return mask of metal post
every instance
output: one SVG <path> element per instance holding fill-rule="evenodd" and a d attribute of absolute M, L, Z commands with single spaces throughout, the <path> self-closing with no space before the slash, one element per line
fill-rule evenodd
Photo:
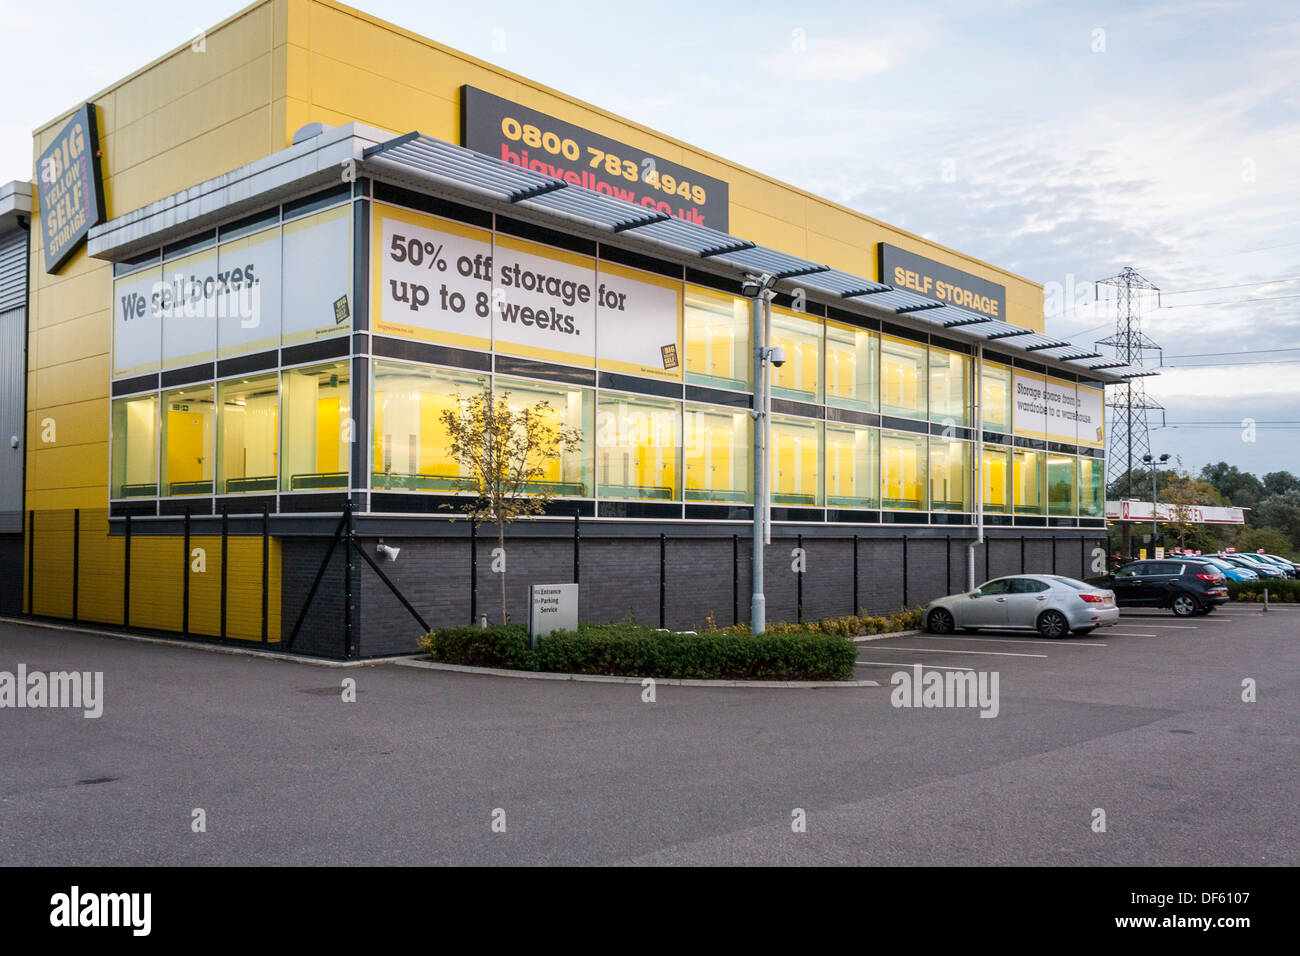
<path fill-rule="evenodd" d="M 659 627 L 664 629 L 666 620 L 665 611 L 666 579 L 666 535 L 662 532 L 659 537 Z"/>
<path fill-rule="evenodd" d="M 1156 556 L 1157 537 L 1158 535 L 1157 518 L 1158 507 L 1157 502 L 1157 485 L 1156 462 L 1154 454 L 1151 457 L 1153 515 L 1152 522 L 1152 532 L 1150 556 L 1153 560 Z"/>
<path fill-rule="evenodd" d="M 738 625 L 739 619 L 739 535 L 733 535 L 732 562 L 733 579 L 732 581 L 733 603 L 733 625 Z"/>
<path fill-rule="evenodd" d="M 905 609 L 908 605 L 908 539 L 904 536 L 902 539 L 902 602 Z"/>
<path fill-rule="evenodd" d="M 123 607 L 123 627 L 128 628 L 130 624 L 130 600 L 131 580 L 130 576 L 131 556 L 131 516 L 128 512 L 125 516 L 124 527 L 124 560 L 123 564 L 124 580 Z"/>
<path fill-rule="evenodd" d="M 261 628 L 260 637 L 262 643 L 268 643 L 269 634 L 269 506 L 264 502 L 262 520 L 262 555 L 261 578 Z"/>
<path fill-rule="evenodd" d="M 28 511 L 28 551 L 27 572 L 28 576 L 27 589 L 28 607 L 27 612 L 30 616 L 35 614 L 34 601 L 34 587 L 35 573 L 34 562 L 35 540 L 35 509 Z"/>
<path fill-rule="evenodd" d="M 228 506 L 223 503 L 221 525 L 221 566 L 220 589 L 220 612 L 219 635 L 224 640 L 227 636 L 228 575 Z"/>
<path fill-rule="evenodd" d="M 1022 534 L 1020 537 L 1020 549 L 1021 571 L 1023 575 L 1026 571 L 1026 537 Z"/>
<path fill-rule="evenodd" d="M 977 343 L 975 347 L 974 362 L 974 374 L 972 378 L 972 400 L 975 410 L 974 474 L 973 479 L 976 486 L 974 490 L 976 537 L 968 547 L 968 590 L 974 590 L 976 584 L 975 575 L 975 550 L 978 544 L 986 541 L 984 533 L 984 502 L 983 437 L 984 414 L 982 388 L 983 372 L 982 343 Z"/>
<path fill-rule="evenodd" d="M 945 593 L 951 593 L 951 576 L 952 572 L 951 553 L 951 535 L 946 533 L 945 538 L 946 578 L 946 588 Z"/>
<path fill-rule="evenodd" d="M 853 600 L 853 604 L 852 615 L 860 615 L 859 596 L 859 549 L 858 545 L 859 535 L 853 535 L 852 540 L 852 553 L 853 582 L 852 586 Z"/>
<path fill-rule="evenodd" d="M 1080 568 L 1080 579 L 1085 579 L 1088 575 L 1087 553 L 1086 546 L 1087 538 L 1081 536 L 1080 541 L 1080 557 L 1081 561 Z M 1108 569 L 1103 567 L 1103 574 Z"/>
<path fill-rule="evenodd" d="M 471 627 L 477 623 L 477 523 L 476 519 L 471 519 L 470 532 L 470 542 L 471 546 L 470 565 L 471 586 L 470 595 Z"/>
<path fill-rule="evenodd" d="M 345 587 L 344 654 L 345 659 L 351 659 L 353 655 L 353 572 L 354 566 L 351 546 L 354 542 L 353 533 L 353 524 L 352 501 L 348 500 L 345 504 L 345 518 L 346 524 L 345 533 L 347 545 L 345 547 Z"/>
<path fill-rule="evenodd" d="M 189 637 L 190 578 L 191 558 L 191 507 L 187 505 L 185 509 L 183 531 L 183 584 L 182 607 L 182 636 Z"/>
<path fill-rule="evenodd" d="M 1269 611 L 1269 591 L 1268 587 L 1264 587 L 1264 605 L 1262 611 L 1266 613 Z"/>
<path fill-rule="evenodd" d="M 751 631 L 756 634 L 763 633 L 765 629 L 764 558 L 766 460 L 766 449 L 763 443 L 762 408 L 765 342 L 763 336 L 763 311 L 761 299 L 757 294 L 752 301 L 753 377 L 753 501 L 753 548 L 751 614 Z"/>
<path fill-rule="evenodd" d="M 580 510 L 575 509 L 574 515 L 573 548 L 573 580 L 575 584 L 579 583 L 580 571 Z"/>
<path fill-rule="evenodd" d="M 72 588 L 72 619 L 74 623 L 78 621 L 79 593 L 79 545 L 80 509 L 76 508 L 74 512 Z"/>
<path fill-rule="evenodd" d="M 1052 563 L 1052 573 L 1057 574 L 1057 542 L 1055 537 L 1051 537 Z"/>
<path fill-rule="evenodd" d="M 800 560 L 797 575 L 797 619 L 798 623 L 803 623 L 803 589 L 804 567 L 806 560 L 806 554 L 803 550 L 802 534 L 797 536 L 797 544 Z"/>

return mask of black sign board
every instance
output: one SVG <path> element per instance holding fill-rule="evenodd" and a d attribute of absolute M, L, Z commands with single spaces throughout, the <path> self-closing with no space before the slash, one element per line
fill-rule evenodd
<path fill-rule="evenodd" d="M 461 142 L 463 146 L 512 164 L 685 220 L 726 232 L 729 220 L 728 183 L 465 84 L 462 88 Z"/>
<path fill-rule="evenodd" d="M 1006 290 L 1003 286 L 882 242 L 879 247 L 880 281 L 896 288 L 903 289 L 984 315 L 990 318 L 1006 321 Z"/>
<path fill-rule="evenodd" d="M 85 239 L 91 227 L 103 221 L 105 217 L 95 106 L 88 103 L 79 109 L 39 158 L 37 166 L 37 187 L 44 245 L 44 258 L 47 274 L 56 272 Z"/>

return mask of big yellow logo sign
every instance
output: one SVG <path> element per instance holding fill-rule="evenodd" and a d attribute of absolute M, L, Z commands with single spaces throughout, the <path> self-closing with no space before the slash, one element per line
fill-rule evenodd
<path fill-rule="evenodd" d="M 44 245 L 45 268 L 48 273 L 56 273 L 85 239 L 91 227 L 105 219 L 95 107 L 87 103 L 77 112 L 40 157 L 37 166 L 37 184 Z"/>

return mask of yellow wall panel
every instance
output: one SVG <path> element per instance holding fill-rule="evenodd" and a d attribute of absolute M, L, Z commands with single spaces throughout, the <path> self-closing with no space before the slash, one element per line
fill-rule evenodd
<path fill-rule="evenodd" d="M 34 472 L 28 484 L 30 489 L 55 488 L 72 488 L 90 486 L 97 488 L 106 487 L 108 480 L 108 444 L 103 441 L 80 445 L 38 445 L 35 449 L 32 458 L 35 468 L 29 470 Z M 101 505 L 105 502 L 101 499 L 94 504 Z"/>
<path fill-rule="evenodd" d="M 78 612 L 82 620 L 116 624 L 122 624 L 123 598 L 124 537 L 109 535 L 107 512 L 102 508 L 81 511 L 80 564 L 78 587 Z"/>
<path fill-rule="evenodd" d="M 35 329 L 32 338 L 36 339 L 42 365 L 56 365 L 109 353 L 111 342 L 111 311 L 102 307 L 88 314 L 52 325 Z M 56 310 L 45 310 L 45 315 L 59 315 Z"/>
<path fill-rule="evenodd" d="M 28 430 L 29 440 L 36 449 L 79 445 L 94 442 L 103 442 L 110 414 L 108 397 L 82 402 L 30 410 L 28 416 Z M 53 419 L 55 443 L 43 443 L 44 423 L 45 419 Z"/>
<path fill-rule="evenodd" d="M 55 366 L 39 368 L 36 374 L 36 401 L 33 406 L 38 410 L 52 406 L 69 404 L 106 396 L 109 391 L 109 360 L 107 355 L 100 355 Z M 108 429 L 105 422 L 105 438 Z"/>
<path fill-rule="evenodd" d="M 71 511 L 41 512 L 35 518 L 35 538 L 32 549 L 35 584 L 30 613 L 58 617 L 71 617 L 72 595 L 73 516 Z"/>
<path fill-rule="evenodd" d="M 133 535 L 131 543 L 131 582 L 130 625 L 136 627 L 177 631 L 182 627 L 182 574 L 183 538 Z"/>
<path fill-rule="evenodd" d="M 796 256 L 805 256 L 806 237 L 805 232 L 789 223 L 749 208 L 738 206 L 733 203 L 731 207 L 730 224 L 730 233 Z"/>

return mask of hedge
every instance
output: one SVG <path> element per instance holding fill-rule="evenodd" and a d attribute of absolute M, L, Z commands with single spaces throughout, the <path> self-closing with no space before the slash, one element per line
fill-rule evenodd
<path fill-rule="evenodd" d="M 919 626 L 920 611 L 904 611 L 889 617 L 847 617 L 801 624 L 773 623 L 762 636 L 740 627 L 716 628 L 697 634 L 668 632 L 630 623 L 580 624 L 577 631 L 559 631 L 539 640 L 537 649 L 531 649 L 524 624 L 499 625 L 483 629 L 468 626 L 434 630 L 419 642 L 434 660 L 455 664 L 558 673 L 673 678 L 758 680 L 839 680 L 852 678 L 857 647 L 847 638 L 860 633 L 879 633 Z"/>
<path fill-rule="evenodd" d="M 1255 581 L 1247 582 L 1227 581 L 1229 597 L 1238 601 L 1263 601 L 1263 590 L 1267 588 L 1270 602 L 1300 602 L 1300 579 L 1274 579 L 1267 581 Z"/>

